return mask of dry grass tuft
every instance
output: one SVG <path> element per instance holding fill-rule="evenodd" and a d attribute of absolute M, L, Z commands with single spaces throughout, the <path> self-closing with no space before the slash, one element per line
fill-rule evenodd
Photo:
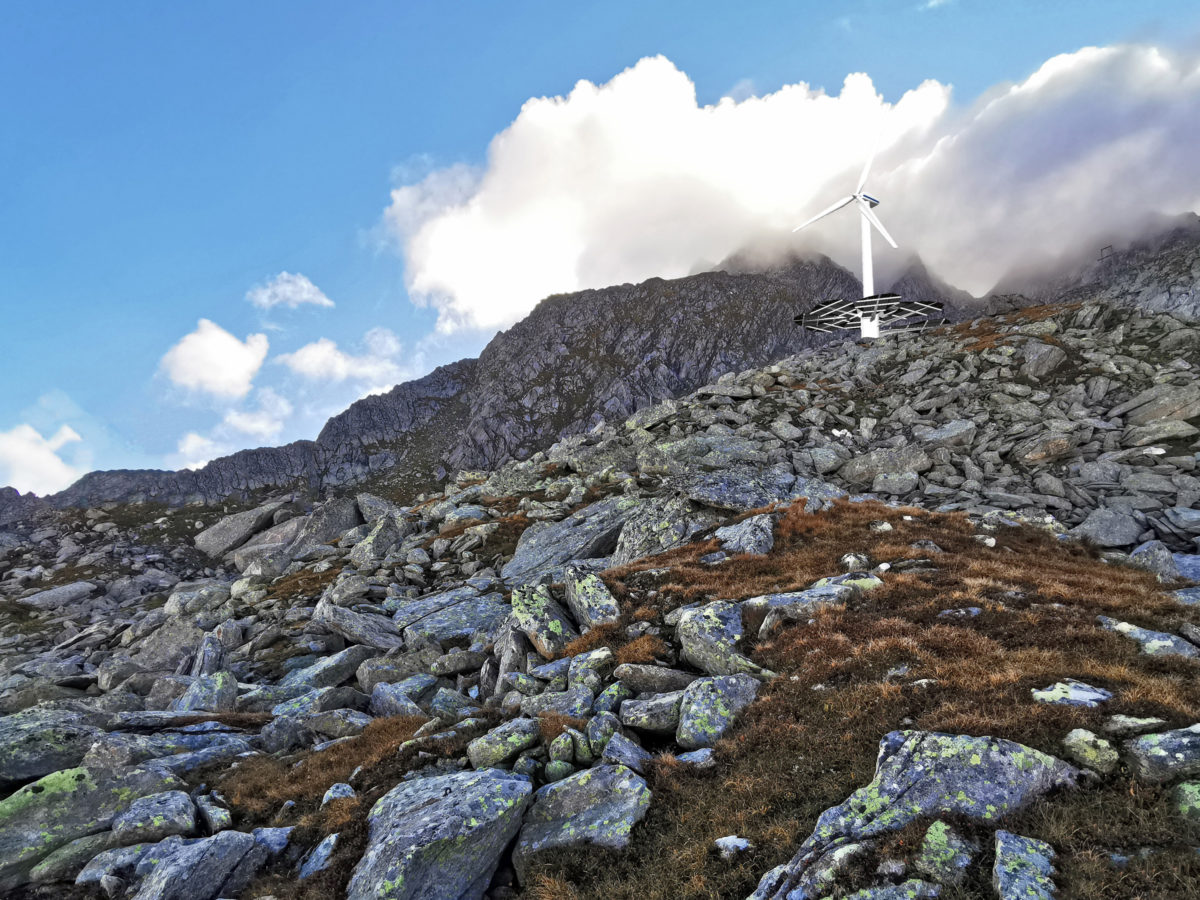
<path fill-rule="evenodd" d="M 538 724 L 542 740 L 547 745 L 560 735 L 569 727 L 584 732 L 589 720 L 551 712 L 543 712 L 538 717 Z"/>
<path fill-rule="evenodd" d="M 341 566 L 335 566 L 323 572 L 317 573 L 306 569 L 284 577 L 270 587 L 270 599 L 295 600 L 299 599 L 316 601 L 328 585 L 332 583 L 341 572 Z"/>
<path fill-rule="evenodd" d="M 221 790 L 239 813 L 258 823 L 273 814 L 287 801 L 295 801 L 299 808 L 318 802 L 332 784 L 347 780 L 357 767 L 373 768 L 396 753 L 402 743 L 412 738 L 425 719 L 420 717 L 395 717 L 375 720 L 359 735 L 322 751 L 310 754 L 293 764 L 277 757 L 261 756 L 241 761 L 220 782 Z"/>
<path fill-rule="evenodd" d="M 615 656 L 617 664 L 647 664 L 664 655 L 669 649 L 667 644 L 659 636 L 647 634 L 639 637 L 619 648 L 616 652 Z"/>

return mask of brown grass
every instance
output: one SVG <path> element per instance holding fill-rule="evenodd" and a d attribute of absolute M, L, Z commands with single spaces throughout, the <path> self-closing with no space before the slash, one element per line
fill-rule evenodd
<path fill-rule="evenodd" d="M 1097 628 L 1094 616 L 1107 613 L 1162 631 L 1200 620 L 1200 613 L 1171 601 L 1145 571 L 1100 563 L 1094 551 L 1029 528 L 1000 529 L 995 549 L 978 544 L 966 516 L 841 502 L 824 515 L 787 512 L 777 528 L 776 549 L 766 558 L 743 557 L 714 568 L 697 563 L 708 542 L 605 573 L 606 581 L 625 605 L 625 619 L 650 606 L 661 616 L 682 603 L 719 598 L 733 599 L 805 587 L 818 577 L 836 573 L 839 556 L 849 550 L 867 550 L 876 562 L 928 556 L 909 547 L 917 539 L 931 539 L 947 552 L 931 557 L 936 570 L 885 575 L 885 585 L 840 609 L 829 609 L 749 650 L 755 661 L 784 675 L 766 686 L 739 726 L 717 746 L 717 768 L 699 773 L 663 756 L 649 768 L 652 807 L 625 855 L 588 850 L 547 853 L 535 869 L 526 895 L 648 900 L 748 896 L 764 871 L 790 858 L 822 812 L 871 779 L 879 740 L 886 732 L 903 727 L 1009 738 L 1061 756 L 1061 738 L 1075 726 L 1096 729 L 1112 713 L 1162 716 L 1175 728 L 1200 720 L 1200 684 L 1195 663 L 1141 656 L 1132 642 Z M 1174 818 L 1160 791 L 1136 787 L 1124 771 L 1097 787 L 1050 799 L 1012 821 L 1011 827 L 1052 842 L 1060 851 L 1062 897 L 1200 897 L 1200 864 L 1184 850 L 1199 834 Z M 1116 696 L 1099 711 L 1034 703 L 1030 690 L 1071 677 L 1113 690 Z M 989 848 L 963 888 L 943 894 L 950 899 L 991 897 Z M 1149 844 L 1162 852 L 1120 871 L 1108 864 L 1106 852 Z M 747 837 L 756 849 L 723 863 L 711 848 L 714 840 L 729 833 Z M 667 563 L 673 571 L 656 596 L 644 595 L 639 576 Z M 887 850 L 903 857 L 918 841 L 926 822 L 894 836 Z M 984 612 L 972 619 L 942 619 L 937 613 L 960 606 L 979 606 Z M 889 520 L 894 531 L 876 535 L 868 528 L 872 520 Z M 604 635 L 618 645 L 622 623 Z M 909 667 L 906 676 L 885 677 L 900 665 Z M 911 686 L 916 679 L 933 679 L 928 687 Z"/>
<path fill-rule="evenodd" d="M 270 598 L 288 600 L 302 599 L 316 601 L 327 587 L 338 577 L 342 567 L 334 566 L 327 570 L 319 573 L 304 569 L 282 578 L 270 587 Z"/>
<path fill-rule="evenodd" d="M 294 764 L 274 756 L 261 756 L 242 761 L 220 782 L 222 790 L 239 813 L 257 822 L 273 815 L 289 799 L 301 806 L 319 800 L 332 784 L 347 780 L 356 767 L 372 768 L 395 754 L 402 743 L 412 738 L 425 719 L 420 717 L 396 717 L 374 720 L 361 734 L 318 753 L 311 753 Z"/>
<path fill-rule="evenodd" d="M 587 726 L 588 720 L 551 712 L 543 712 L 538 717 L 538 723 L 542 740 L 548 745 L 568 728 L 572 728 L 579 731 L 584 731 Z"/>
<path fill-rule="evenodd" d="M 635 663 L 644 664 L 653 662 L 667 652 L 668 646 L 661 638 L 654 635 L 646 634 L 619 648 L 615 655 L 617 664 Z"/>

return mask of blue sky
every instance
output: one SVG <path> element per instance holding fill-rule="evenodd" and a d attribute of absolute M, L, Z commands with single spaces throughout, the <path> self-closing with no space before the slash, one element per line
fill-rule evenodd
<path fill-rule="evenodd" d="M 967 109 L 997 84 L 1025 79 L 1055 54 L 1132 41 L 1194 54 L 1200 29 L 1200 6 L 1183 2 L 941 2 L 653 3 L 150 3 L 6 4 L 0 11 L 0 385 L 0 483 L 45 490 L 86 468 L 179 466 L 225 450 L 314 436 L 325 418 L 367 391 L 478 350 L 517 306 L 487 317 L 457 306 L 412 304 L 405 283 L 445 286 L 446 278 L 420 251 L 420 243 L 388 217 L 402 205 L 390 192 L 407 184 L 424 184 L 418 199 L 443 206 L 476 194 L 488 175 L 488 143 L 515 121 L 528 98 L 567 95 L 581 78 L 603 85 L 644 57 L 662 55 L 693 83 L 699 105 L 766 94 L 800 81 L 838 95 L 849 72 L 866 72 L 886 105 L 930 79 L 950 87 L 953 108 Z M 257 306 L 246 298 L 285 272 L 298 276 L 269 297 L 328 301 Z M 464 183 L 448 189 L 437 179 L 457 167 Z M 674 256 L 659 267 L 669 275 L 683 263 Z M 187 335 L 197 335 L 185 350 L 170 353 Z M 535 286 L 558 284 L 550 273 Z"/>

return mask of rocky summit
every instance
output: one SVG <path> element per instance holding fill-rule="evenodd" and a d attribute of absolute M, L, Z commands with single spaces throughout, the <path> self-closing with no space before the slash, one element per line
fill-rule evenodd
<path fill-rule="evenodd" d="M 245 489 L 280 487 L 246 455 L 241 475 L 154 476 L 102 473 L 50 503 L 10 496 L 0 540 L 0 890 L 6 897 L 213 898 L 739 898 L 780 899 L 1198 897 L 1200 892 L 1200 329 L 1183 303 L 1155 304 L 1073 289 L 1061 301 L 875 340 L 806 346 L 767 341 L 748 359 L 757 331 L 718 334 L 687 356 L 654 318 L 661 284 L 613 289 L 602 298 L 617 359 L 604 344 L 574 382 L 549 377 L 557 343 L 534 355 L 519 349 L 570 326 L 571 301 L 554 297 L 479 358 L 355 406 L 327 430 L 368 449 L 379 435 L 367 410 L 435 423 L 454 439 L 407 448 L 451 474 L 419 494 L 409 480 L 314 494 L 306 482 L 265 496 Z M 787 286 L 781 273 L 685 279 L 681 318 L 719 307 Z M 315 451 L 283 447 L 272 460 L 304 475 Z M 382 473 L 403 453 L 366 465 Z"/>

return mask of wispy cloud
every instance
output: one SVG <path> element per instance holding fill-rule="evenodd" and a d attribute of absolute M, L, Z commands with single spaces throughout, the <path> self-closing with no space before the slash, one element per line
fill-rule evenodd
<path fill-rule="evenodd" d="M 265 310 L 280 306 L 294 309 L 304 305 L 331 308 L 335 305 L 312 281 L 302 274 L 283 271 L 265 284 L 253 287 L 246 295 L 246 300 L 256 307 Z"/>

